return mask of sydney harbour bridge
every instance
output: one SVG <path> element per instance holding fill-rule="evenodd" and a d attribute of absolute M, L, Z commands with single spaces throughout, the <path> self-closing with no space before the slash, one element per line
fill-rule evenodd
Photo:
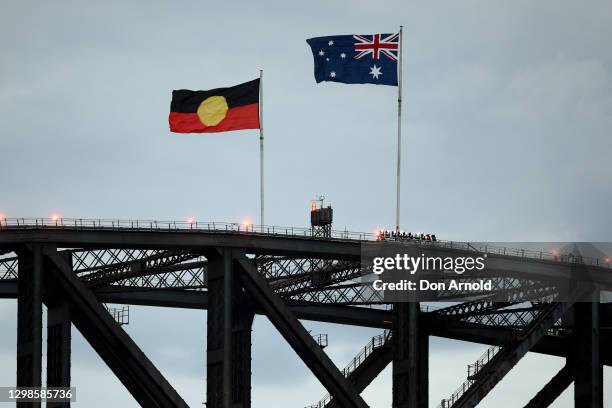
<path fill-rule="evenodd" d="M 71 330 L 74 325 L 142 407 L 186 407 L 186 403 L 122 327 L 124 309 L 114 309 L 106 304 L 202 309 L 207 311 L 206 378 L 207 408 L 246 408 L 251 406 L 251 340 L 253 317 L 264 314 L 329 393 L 298 405 L 315 408 L 368 407 L 359 394 L 391 363 L 393 408 L 475 407 L 529 351 L 565 358 L 565 364 L 525 407 L 547 407 L 573 383 L 575 408 L 603 407 L 603 366 L 612 364 L 612 307 L 600 301 L 600 290 L 612 289 L 612 271 L 606 261 L 506 248 L 480 247 L 469 243 L 410 239 L 400 243 L 419 252 L 435 250 L 437 254 L 485 254 L 500 273 L 494 280 L 496 294 L 467 299 L 461 291 L 443 294 L 448 302 L 434 308 L 414 302 L 389 304 L 379 293 L 362 284 L 361 246 L 377 239 L 373 234 L 331 231 L 331 224 L 320 223 L 304 229 L 217 223 L 65 219 L 0 219 L 0 297 L 17 299 L 17 387 L 70 387 L 71 374 Z M 489 345 L 487 351 L 469 367 L 466 378 L 457 378 L 457 390 L 442 401 L 430 401 L 428 391 L 429 335 Z M 301 323 L 301 319 L 381 329 L 379 336 L 363 339 L 361 352 L 344 367 L 337 367 L 324 351 L 325 339 L 312 336 Z M 542 284 L 551 273 L 567 277 L 578 268 L 591 276 L 596 288 L 571 300 L 557 301 L 554 285 Z M 43 304 L 47 309 L 47 342 L 43 345 Z M 42 367 L 42 348 L 46 347 L 47 365 Z M 46 368 L 46 384 L 41 384 L 42 370 Z M 50 406 L 70 406 L 67 402 L 46 404 Z M 33 401 L 18 406 L 41 406 Z"/>

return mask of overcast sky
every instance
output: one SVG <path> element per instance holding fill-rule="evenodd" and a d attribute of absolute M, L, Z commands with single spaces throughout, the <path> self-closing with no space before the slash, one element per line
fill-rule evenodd
<path fill-rule="evenodd" d="M 304 39 L 322 35 L 391 32 L 404 25 L 404 80 L 402 226 L 407 229 L 433 232 L 445 239 L 514 241 L 610 241 L 612 94 L 612 4 L 608 1 L 463 1 L 459 2 L 371 1 L 248 2 L 68 1 L 2 1 L 0 18 L 0 213 L 10 217 L 41 217 L 56 213 L 65 217 L 237 221 L 258 219 L 258 134 L 255 130 L 205 135 L 170 134 L 167 121 L 172 89 L 204 89 L 229 86 L 255 78 L 264 68 L 267 224 L 307 226 L 309 200 L 322 193 L 334 207 L 335 228 L 366 231 L 393 225 L 395 199 L 396 87 L 314 83 L 312 55 Z M 134 307 L 128 330 L 192 407 L 203 401 L 205 313 Z M 263 316 L 254 325 L 253 407 L 301 407 L 314 402 L 325 392 Z M 137 405 L 75 330 L 72 379 L 79 390 L 79 406 L 96 407 Z M 509 408 L 524 404 L 563 364 L 562 360 L 529 355 L 481 405 L 486 407 Z M 465 378 L 465 366 L 479 356 L 484 347 L 431 339 L 431 405 L 452 392 Z M 16 302 L 0 301 L 0 385 L 11 385 L 15 379 Z M 330 354 L 343 367 L 376 330 L 309 324 L 314 330 L 330 333 Z M 390 406 L 390 374 L 388 369 L 363 395 L 374 407 Z M 571 407 L 572 392 L 570 388 L 554 406 Z"/>

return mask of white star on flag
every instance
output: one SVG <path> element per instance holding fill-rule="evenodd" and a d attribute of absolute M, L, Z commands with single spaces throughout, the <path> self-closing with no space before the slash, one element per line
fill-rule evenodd
<path fill-rule="evenodd" d="M 371 67 L 371 69 L 370 74 L 372 75 L 374 79 L 378 79 L 381 74 L 382 76 L 381 67 L 378 67 L 375 65 Z"/>
<path fill-rule="evenodd" d="M 332 46 L 334 43 L 333 39 L 332 41 L 331 39 L 328 43 L 329 46 Z"/>
<path fill-rule="evenodd" d="M 318 56 L 324 56 L 325 54 L 326 53 L 322 50 L 320 50 L 318 54 L 320 55 Z"/>
<path fill-rule="evenodd" d="M 336 77 L 336 73 L 335 71 L 331 71 L 330 76 L 330 77 L 334 78 Z"/>
<path fill-rule="evenodd" d="M 344 59 L 345 57 L 346 59 L 346 55 L 344 52 L 340 54 L 340 57 Z"/>

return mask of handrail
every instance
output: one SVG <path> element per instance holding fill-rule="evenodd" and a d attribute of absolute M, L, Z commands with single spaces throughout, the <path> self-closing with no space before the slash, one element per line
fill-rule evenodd
<path fill-rule="evenodd" d="M 438 407 L 439 408 L 451 408 L 466 392 L 473 384 L 479 380 L 478 374 L 503 350 L 501 346 L 494 345 L 490 347 L 475 363 L 468 365 L 468 377 L 455 391 L 449 398 L 442 400 Z M 551 304 L 548 308 L 541 310 L 535 318 L 525 326 L 518 336 L 519 339 L 523 339 L 530 335 L 532 332 L 539 329 L 539 324 L 541 321 L 554 313 L 554 304 Z M 547 333 L 551 332 L 549 329 Z"/>
<path fill-rule="evenodd" d="M 468 364 L 468 377 L 475 377 L 490 360 L 498 353 L 501 348 L 500 346 L 495 345 L 490 347 L 472 364 Z"/>
<path fill-rule="evenodd" d="M 243 233 L 259 235 L 266 235 L 317 238 L 318 239 L 326 239 L 316 235 L 312 228 L 278 226 L 274 225 L 259 225 L 243 223 L 214 222 L 190 221 L 137 220 L 66 218 L 0 218 L 0 230 L 25 229 L 47 229 L 92 230 L 132 231 L 203 232 L 220 232 Z M 335 230 L 331 232 L 331 239 L 359 241 L 374 240 L 376 235 L 372 233 L 357 232 L 345 230 Z"/>
<path fill-rule="evenodd" d="M 65 229 L 88 230 L 139 231 L 161 231 L 174 232 L 181 231 L 225 233 L 240 233 L 258 235 L 318 239 L 322 240 L 331 239 L 360 242 L 366 241 L 374 242 L 379 240 L 379 236 L 374 233 L 358 232 L 345 230 L 333 230 L 330 237 L 319 237 L 312 228 L 218 222 L 184 221 L 132 220 L 69 218 L 55 217 L 53 218 L 0 218 L 0 231 L 16 229 Z M 600 258 L 577 256 L 571 254 L 561 254 L 554 251 L 537 251 L 518 248 L 500 247 L 469 242 L 439 240 L 435 241 L 423 241 L 415 239 L 402 239 L 398 242 L 409 244 L 433 246 L 441 248 L 462 250 L 481 254 L 500 255 L 573 264 L 582 264 L 607 268 L 612 268 L 612 257 Z"/>
<path fill-rule="evenodd" d="M 383 333 L 373 337 L 361 350 L 342 371 L 345 378 L 346 378 L 360 366 L 366 359 L 369 356 L 376 350 L 388 342 L 392 337 L 392 330 L 385 330 Z M 332 396 L 328 392 L 317 404 L 308 406 L 307 408 L 323 408 L 332 401 Z"/>
<path fill-rule="evenodd" d="M 343 370 L 344 377 L 348 377 L 374 350 L 376 350 L 382 346 L 390 339 L 392 335 L 390 330 L 385 330 L 383 333 L 372 337 L 371 341 L 366 344 L 363 348 Z"/>
<path fill-rule="evenodd" d="M 453 406 L 476 380 L 476 376 L 482 369 L 487 364 L 493 359 L 502 348 L 498 346 L 492 346 L 472 364 L 468 365 L 468 378 L 462 383 L 459 386 L 448 398 L 442 400 L 438 406 L 438 408 L 449 408 Z"/>

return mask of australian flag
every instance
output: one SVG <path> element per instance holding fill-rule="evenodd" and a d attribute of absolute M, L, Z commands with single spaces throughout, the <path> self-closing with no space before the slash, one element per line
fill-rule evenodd
<path fill-rule="evenodd" d="M 311 38 L 306 41 L 311 47 L 314 59 L 314 74 L 317 83 L 324 81 L 340 82 L 350 84 L 359 84 L 368 83 L 373 84 L 397 86 L 398 82 L 399 33 L 393 34 L 355 35 L 342 35 Z"/>

